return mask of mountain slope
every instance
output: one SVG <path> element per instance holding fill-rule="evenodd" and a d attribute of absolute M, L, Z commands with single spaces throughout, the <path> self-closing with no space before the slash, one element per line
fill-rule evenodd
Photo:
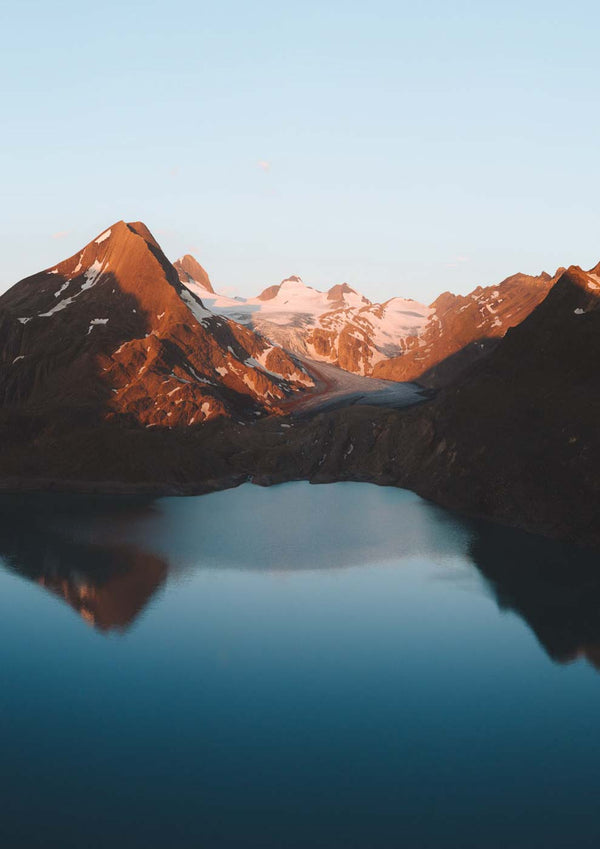
<path fill-rule="evenodd" d="M 261 425 L 248 438 L 236 470 L 263 484 L 306 478 L 314 482 L 357 480 L 402 486 L 448 508 L 582 544 L 600 546 L 600 445 L 597 428 L 600 411 L 600 265 L 587 273 L 574 266 L 563 272 L 547 296 L 520 325 L 511 329 L 488 355 L 466 369 L 459 378 L 426 403 L 399 411 L 359 405 L 322 414 L 307 422 L 295 422 L 279 445 Z"/>
<path fill-rule="evenodd" d="M 453 386 L 442 391 L 432 403 L 408 416 L 423 435 L 408 485 L 434 500 L 463 511 L 480 514 L 556 536 L 566 536 L 588 542 L 600 542 L 600 528 L 597 507 L 600 502 L 600 445 L 597 428 L 600 417 L 600 378 L 597 365 L 600 360 L 600 265 L 586 273 L 576 266 L 563 273 L 542 303 L 517 327 L 511 329 L 491 354 L 465 373 Z M 406 438 L 417 442 L 419 437 L 407 431 Z"/>
<path fill-rule="evenodd" d="M 305 341 L 309 356 L 328 362 L 359 375 L 374 376 L 377 364 L 404 351 L 410 339 L 419 339 L 430 309 L 410 299 L 393 298 L 384 303 L 351 308 L 338 308 L 320 316 L 317 326 L 306 334 Z"/>
<path fill-rule="evenodd" d="M 180 283 L 177 274 L 144 224 L 129 224 L 118 222 L 100 235 L 76 255 L 52 268 L 19 282 L 0 298 L 0 396 L 4 409 L 25 408 L 38 412 L 60 409 L 78 410 L 81 416 L 126 416 L 143 425 L 191 425 L 218 416 L 277 411 L 277 405 L 295 389 L 312 384 L 310 378 L 289 356 L 249 330 L 208 311 L 200 299 Z"/>
<path fill-rule="evenodd" d="M 526 318 L 545 297 L 564 270 L 560 268 L 553 277 L 543 272 L 539 277 L 515 274 L 496 286 L 479 287 L 464 297 L 445 292 L 432 303 L 429 318 L 418 336 L 406 337 L 403 355 L 383 360 L 376 364 L 372 375 L 380 378 L 403 381 L 417 380 L 429 386 L 442 386 L 455 378 L 468 366 L 489 352 L 506 333 L 509 328 L 516 326 Z"/>
<path fill-rule="evenodd" d="M 443 386 L 455 379 L 464 369 L 491 351 L 509 328 L 518 325 L 544 298 L 564 269 L 559 269 L 554 276 L 544 273 L 538 276 L 515 274 L 497 285 L 477 288 L 465 297 L 445 292 L 428 307 L 409 299 L 393 298 L 381 304 L 374 304 L 346 284 L 333 286 L 328 292 L 321 292 L 304 284 L 300 277 L 293 276 L 264 290 L 258 297 L 249 299 L 232 299 L 208 292 L 187 275 L 180 278 L 190 289 L 201 296 L 213 311 L 255 329 L 272 342 L 302 356 L 331 364 L 360 375 L 399 381 L 418 381 L 433 387 Z"/>
<path fill-rule="evenodd" d="M 369 300 L 346 284 L 337 284 L 324 293 L 308 286 L 297 276 L 292 276 L 281 283 L 267 288 L 256 298 L 244 300 L 224 298 L 217 295 L 204 299 L 213 311 L 236 320 L 256 330 L 271 341 L 294 353 L 334 365 L 360 375 L 370 375 L 376 363 L 390 356 L 398 355 L 405 350 L 407 337 L 418 335 L 425 323 L 430 310 L 423 305 L 409 299 L 394 298 L 382 304 L 372 304 Z"/>

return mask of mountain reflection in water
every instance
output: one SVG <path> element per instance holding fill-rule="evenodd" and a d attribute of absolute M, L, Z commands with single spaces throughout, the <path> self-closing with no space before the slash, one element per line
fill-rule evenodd
<path fill-rule="evenodd" d="M 165 582 L 168 572 L 168 564 L 164 559 L 135 545 L 80 541 L 70 535 L 60 519 L 68 505 L 72 508 L 72 521 L 75 527 L 79 521 L 89 525 L 103 515 L 133 521 L 139 514 L 140 506 L 128 503 L 117 505 L 85 500 L 81 505 L 69 504 L 66 500 L 34 497 L 17 500 L 19 510 L 6 498 L 1 505 L 0 526 L 0 555 L 9 568 L 62 598 L 86 621 L 101 631 L 126 630 Z"/>
<path fill-rule="evenodd" d="M 550 657 L 558 663 L 568 663 L 582 656 L 600 671 L 600 560 L 596 553 L 492 524 L 462 519 L 411 496 L 404 509 L 412 512 L 411 521 L 403 523 L 390 547 L 389 534 L 381 534 L 379 524 L 390 517 L 368 514 L 348 527 L 319 512 L 318 504 L 310 516 L 273 516 L 274 500 L 268 512 L 248 511 L 233 518 L 214 504 L 223 493 L 199 498 L 149 500 L 124 498 L 50 495 L 24 495 L 0 497 L 0 556 L 6 567 L 64 599 L 83 619 L 101 631 L 126 631 L 165 584 L 167 577 L 203 568 L 220 568 L 291 571 L 295 570 L 349 568 L 377 558 L 398 560 L 424 554 L 435 560 L 459 557 L 473 566 L 485 580 L 478 585 L 493 594 L 500 609 L 514 611 L 526 622 Z M 418 518 L 426 509 L 427 521 Z"/>

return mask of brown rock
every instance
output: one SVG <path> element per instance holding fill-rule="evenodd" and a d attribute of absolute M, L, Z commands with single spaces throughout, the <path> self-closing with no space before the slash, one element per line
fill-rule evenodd
<path fill-rule="evenodd" d="M 187 254 L 173 263 L 174 266 L 178 273 L 180 281 L 184 283 L 192 281 L 197 283 L 209 292 L 215 293 L 208 275 L 204 269 L 192 255 Z"/>

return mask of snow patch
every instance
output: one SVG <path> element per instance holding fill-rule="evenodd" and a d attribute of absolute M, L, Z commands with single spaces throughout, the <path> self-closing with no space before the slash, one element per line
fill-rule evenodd
<path fill-rule="evenodd" d="M 97 318 L 91 320 L 87 335 L 89 335 L 91 332 L 94 326 L 101 325 L 106 325 L 110 319 L 106 318 Z"/>
<path fill-rule="evenodd" d="M 208 326 L 206 319 L 210 318 L 213 314 L 208 310 L 188 291 L 181 291 L 181 298 L 192 313 L 194 317 L 202 326 L 206 327 Z"/>
<path fill-rule="evenodd" d="M 60 296 L 70 284 L 71 280 L 67 280 L 59 289 L 54 295 L 56 298 Z"/>
<path fill-rule="evenodd" d="M 600 276 L 592 273 L 587 274 L 588 280 L 588 284 L 591 289 L 596 290 L 600 289 Z"/>
<path fill-rule="evenodd" d="M 57 312 L 61 311 L 71 304 L 76 296 L 72 296 L 62 300 L 57 305 L 47 312 L 39 314 L 39 317 L 49 317 L 53 316 Z"/>
<path fill-rule="evenodd" d="M 106 231 L 98 237 L 95 241 L 96 244 L 100 244 L 111 236 L 111 229 L 109 229 Z"/>
<path fill-rule="evenodd" d="M 96 260 L 94 262 L 84 274 L 86 282 L 82 286 L 80 291 L 84 291 L 91 288 L 95 285 L 103 271 L 104 267 L 100 261 Z"/>

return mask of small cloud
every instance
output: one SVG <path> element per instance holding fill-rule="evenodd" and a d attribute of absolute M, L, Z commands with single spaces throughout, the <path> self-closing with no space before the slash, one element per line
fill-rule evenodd
<path fill-rule="evenodd" d="M 269 171 L 271 167 L 271 163 L 265 160 L 261 160 L 257 162 L 257 166 L 264 172 L 268 172 Z"/>
<path fill-rule="evenodd" d="M 60 231 L 53 233 L 51 236 L 52 239 L 60 239 L 64 238 L 69 235 L 70 231 Z"/>
<path fill-rule="evenodd" d="M 461 265 L 470 261 L 470 259 L 468 256 L 460 255 L 453 258 L 453 259 L 446 263 L 446 267 L 452 269 L 457 268 Z"/>

